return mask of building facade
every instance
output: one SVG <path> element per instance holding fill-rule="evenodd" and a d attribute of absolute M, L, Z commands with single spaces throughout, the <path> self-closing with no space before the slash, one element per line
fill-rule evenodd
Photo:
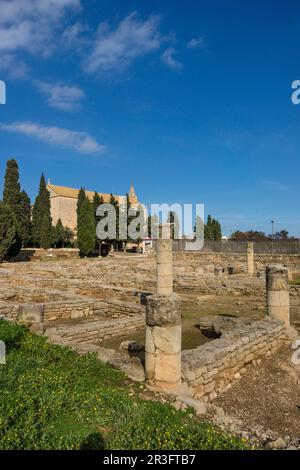
<path fill-rule="evenodd" d="M 60 218 L 64 227 L 68 227 L 74 231 L 77 229 L 77 204 L 79 189 L 55 185 L 48 182 L 47 188 L 50 193 L 51 210 L 52 222 L 55 226 L 57 222 Z M 133 186 L 131 183 L 129 194 L 128 192 L 129 201 L 132 206 L 138 206 L 138 200 Z M 109 202 L 112 194 L 98 192 L 99 196 L 102 196 L 104 202 Z M 115 199 L 118 201 L 119 205 L 126 203 L 126 196 L 114 195 Z M 89 200 L 92 202 L 95 192 L 86 190 L 85 193 Z"/>

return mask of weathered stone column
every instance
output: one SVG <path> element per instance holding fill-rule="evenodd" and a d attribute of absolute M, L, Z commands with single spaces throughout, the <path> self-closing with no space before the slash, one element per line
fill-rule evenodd
<path fill-rule="evenodd" d="M 267 299 L 267 307 L 268 315 L 283 321 L 288 329 L 290 326 L 290 320 L 289 297 L 288 274 L 288 269 L 280 265 L 271 265 L 266 267 L 266 277 Z"/>
<path fill-rule="evenodd" d="M 33 332 L 39 334 L 43 334 L 44 330 L 44 326 L 43 322 L 44 316 L 44 309 L 43 305 L 35 304 L 37 305 L 31 304 L 24 304 L 19 307 L 18 320 L 19 323 L 27 326 Z"/>
<path fill-rule="evenodd" d="M 157 272 L 156 270 L 157 277 L 157 294 L 170 295 L 173 291 L 173 258 L 172 243 L 172 239 L 157 239 Z"/>
<path fill-rule="evenodd" d="M 223 268 L 219 266 L 215 266 L 214 268 L 214 272 L 215 276 L 221 276 L 223 273 Z"/>
<path fill-rule="evenodd" d="M 146 316 L 145 360 L 145 371 L 147 384 L 152 388 L 166 392 L 178 392 L 181 382 L 181 321 L 180 304 L 176 294 L 165 295 L 157 294 L 147 297 Z"/>
<path fill-rule="evenodd" d="M 252 242 L 247 242 L 247 273 L 251 276 L 253 276 L 254 272 L 254 243 Z"/>
<path fill-rule="evenodd" d="M 155 389 L 167 392 L 175 392 L 179 390 L 181 379 L 181 320 L 180 303 L 177 295 L 173 294 L 173 264 L 172 239 L 167 239 L 159 238 L 157 241 L 157 295 L 147 296 L 146 315 L 145 360 L 145 370 L 147 385 Z"/>

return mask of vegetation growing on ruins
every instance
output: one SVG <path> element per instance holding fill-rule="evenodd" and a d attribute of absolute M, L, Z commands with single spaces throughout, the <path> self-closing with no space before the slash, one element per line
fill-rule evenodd
<path fill-rule="evenodd" d="M 5 449 L 180 449 L 246 449 L 244 441 L 217 431 L 207 423 L 201 422 L 191 415 L 191 410 L 177 412 L 172 406 L 142 399 L 139 395 L 140 388 L 136 385 L 130 385 L 123 374 L 96 360 L 95 355 L 80 356 L 68 349 L 47 343 L 46 338 L 33 335 L 23 327 L 0 320 L 0 339 L 6 342 L 7 350 L 6 365 L 0 365 L 1 400 L 0 405 L 0 448 Z"/>

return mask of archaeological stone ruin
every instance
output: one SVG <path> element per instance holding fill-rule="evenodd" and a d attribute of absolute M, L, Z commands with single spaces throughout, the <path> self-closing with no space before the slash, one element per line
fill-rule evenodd
<path fill-rule="evenodd" d="M 132 255 L 116 253 L 105 258 L 79 260 L 73 251 L 65 250 L 64 258 L 58 258 L 54 250 L 47 253 L 35 250 L 34 259 L 30 264 L 25 262 L 5 263 L 1 266 L 0 314 L 3 318 L 27 325 L 36 333 L 46 335 L 51 341 L 73 348 L 81 354 L 95 352 L 101 360 L 123 370 L 132 380 L 143 381 L 151 388 L 169 393 L 184 393 L 196 399 L 212 401 L 247 373 L 247 367 L 258 359 L 274 352 L 292 336 L 299 325 L 300 286 L 288 283 L 288 277 L 300 271 L 300 254 L 255 253 L 254 244 L 246 244 L 243 253 L 173 251 L 172 240 L 158 240 L 156 252 Z"/>

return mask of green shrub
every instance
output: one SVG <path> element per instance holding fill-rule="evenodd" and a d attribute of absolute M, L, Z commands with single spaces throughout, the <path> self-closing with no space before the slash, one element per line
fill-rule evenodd
<path fill-rule="evenodd" d="M 12 348 L 16 348 L 20 346 L 21 341 L 24 337 L 26 333 L 26 329 L 24 327 L 17 325 L 12 325 L 9 323 L 5 321 L 0 319 L 0 340 L 4 342 L 6 344 L 6 348 L 9 350 Z"/>

